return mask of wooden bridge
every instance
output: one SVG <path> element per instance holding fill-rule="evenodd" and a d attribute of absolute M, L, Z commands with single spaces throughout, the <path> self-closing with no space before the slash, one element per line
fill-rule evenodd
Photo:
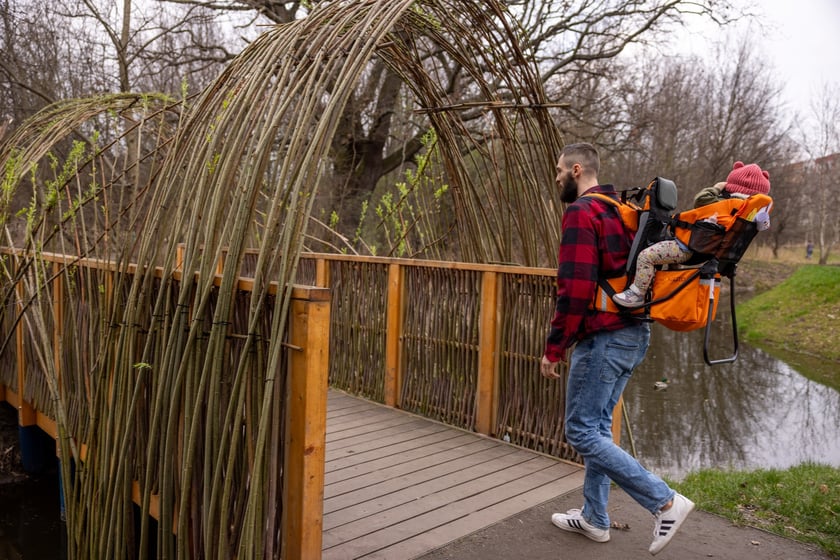
<path fill-rule="evenodd" d="M 554 271 L 545 269 L 306 254 L 299 269 L 299 287 L 289 319 L 285 396 L 272 400 L 283 407 L 278 426 L 286 425 L 273 460 L 282 482 L 267 489 L 267 516 L 279 536 L 264 549 L 282 548 L 284 558 L 411 558 L 582 485 L 580 460 L 563 438 L 564 382 L 540 378 L 538 362 L 552 305 Z M 56 391 L 71 411 L 83 404 L 68 382 L 85 374 L 67 371 L 74 360 L 53 353 L 59 380 L 49 380 L 35 358 L 38 353 L 14 310 L 26 300 L 26 288 L 19 288 L 17 302 L 6 302 L 3 324 L 7 338 L 14 328 L 16 343 L 0 356 L 0 397 L 18 408 L 22 430 L 37 426 L 57 440 L 63 431 L 49 402 Z M 138 461 L 127 480 L 136 505 L 147 501 L 149 514 L 157 518 L 169 507 L 174 533 L 207 531 L 203 517 L 178 518 L 179 495 L 162 494 L 179 488 L 164 484 L 165 469 Z M 65 307 L 73 304 L 63 285 L 69 281 L 69 257 L 46 255 L 55 272 L 46 284 L 48 292 L 33 296 L 51 300 L 49 325 L 59 342 L 72 325 Z M 72 260 L 73 270 L 100 275 L 107 296 L 116 276 L 132 272 L 113 270 L 106 261 Z M 234 494 L 247 486 L 247 460 L 234 470 L 245 479 L 232 483 Z M 242 263 L 240 293 L 248 296 L 248 262 Z M 157 276 L 181 283 L 189 276 L 159 269 Z M 93 452 L 81 435 L 75 435 L 81 450 L 79 460 Z M 148 425 L 129 427 L 141 443 Z M 183 420 L 193 413 L 182 409 L 179 440 L 187 435 Z M 226 326 L 232 342 L 239 341 L 236 322 Z M 192 509 L 206 507 L 199 495 L 191 494 Z M 246 435 L 253 432 L 246 412 L 241 424 Z M 69 420 L 69 432 L 78 434 L 79 420 Z M 150 488 L 143 480 L 159 481 Z"/>

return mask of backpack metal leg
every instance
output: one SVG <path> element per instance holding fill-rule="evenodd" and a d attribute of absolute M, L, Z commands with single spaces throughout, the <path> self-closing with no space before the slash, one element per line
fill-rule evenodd
<path fill-rule="evenodd" d="M 709 351 L 714 308 L 713 303 L 709 306 L 708 317 L 705 328 L 704 339 L 704 361 L 711 366 L 721 364 L 734 362 L 737 358 L 738 354 L 738 347 L 739 343 L 738 338 L 735 305 L 735 284 L 734 280 L 735 276 L 734 272 L 729 276 L 730 282 L 730 302 L 731 322 L 733 337 L 733 351 L 730 357 L 712 360 L 709 357 Z M 710 289 L 710 299 L 714 298 L 714 290 Z"/>

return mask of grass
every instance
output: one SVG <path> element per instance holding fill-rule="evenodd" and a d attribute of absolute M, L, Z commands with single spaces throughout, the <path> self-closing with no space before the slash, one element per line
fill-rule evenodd
<path fill-rule="evenodd" d="M 681 493 L 691 497 L 699 509 L 721 515 L 737 524 L 755 527 L 805 543 L 817 546 L 830 555 L 840 558 L 840 469 L 819 464 L 804 464 L 785 470 L 760 470 L 748 472 L 735 472 L 715 470 L 704 470 L 688 475 L 682 482 L 674 482 L 670 485 Z"/>
<path fill-rule="evenodd" d="M 799 266 L 792 275 L 775 287 L 759 294 L 738 306 L 739 333 L 747 341 L 771 346 L 785 350 L 820 356 L 829 360 L 840 361 L 840 331 L 836 327 L 840 318 L 840 267 L 811 265 Z"/>
<path fill-rule="evenodd" d="M 737 312 L 739 328 L 742 339 L 796 368 L 805 377 L 840 391 L 840 338 L 835 327 L 840 311 L 840 254 L 836 251 L 829 256 L 827 266 L 816 265 L 815 259 L 807 260 L 802 247 L 783 247 L 775 257 L 767 247 L 750 247 L 746 257 L 739 263 L 737 286 L 747 286 L 750 299 L 740 296 Z"/>

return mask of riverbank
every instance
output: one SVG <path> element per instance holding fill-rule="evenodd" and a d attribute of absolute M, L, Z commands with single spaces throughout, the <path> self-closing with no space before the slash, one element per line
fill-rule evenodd
<path fill-rule="evenodd" d="M 794 264 L 753 259 L 744 261 L 739 267 L 739 277 L 744 276 L 746 281 L 753 286 L 753 294 L 737 308 L 739 331 L 744 340 L 797 367 L 808 377 L 840 391 L 840 367 L 819 367 L 815 365 L 817 361 L 840 365 L 840 333 L 836 328 L 840 312 L 840 266 L 832 265 Z"/>

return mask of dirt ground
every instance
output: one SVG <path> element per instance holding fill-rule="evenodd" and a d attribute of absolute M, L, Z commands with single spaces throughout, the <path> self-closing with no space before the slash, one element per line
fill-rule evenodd
<path fill-rule="evenodd" d="M 552 525 L 550 518 L 552 513 L 581 507 L 583 494 L 579 490 L 544 503 L 420 557 L 421 560 L 547 560 L 570 559 L 601 560 L 626 560 L 652 558 L 648 551 L 651 540 L 654 518 L 621 490 L 613 489 L 610 501 L 610 515 L 613 525 L 622 527 L 611 529 L 611 540 L 606 543 L 596 543 L 580 535 L 564 532 Z M 656 558 L 666 560 L 712 559 L 717 560 L 827 560 L 832 557 L 815 548 L 753 528 L 736 526 L 726 519 L 712 513 L 695 510 L 684 523 L 672 541 Z"/>

